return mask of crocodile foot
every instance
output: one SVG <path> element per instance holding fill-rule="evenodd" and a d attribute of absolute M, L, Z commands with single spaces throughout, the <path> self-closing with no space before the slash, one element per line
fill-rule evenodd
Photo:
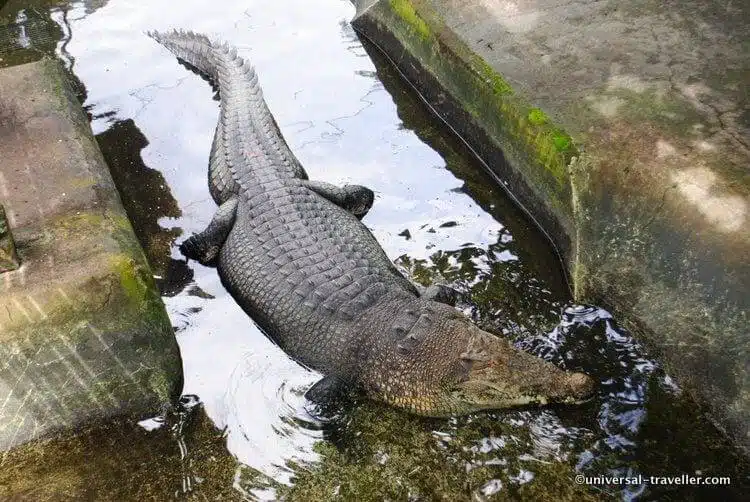
<path fill-rule="evenodd" d="M 454 306 L 460 301 L 464 300 L 464 294 L 449 286 L 439 284 L 435 284 L 424 289 L 420 296 L 423 298 L 452 306 Z"/>
<path fill-rule="evenodd" d="M 233 226 L 238 202 L 238 197 L 231 197 L 219 207 L 207 228 L 198 234 L 193 235 L 182 243 L 179 248 L 183 255 L 188 258 L 207 266 L 215 266 L 221 247 L 226 239 Z"/>
<path fill-rule="evenodd" d="M 186 258 L 197 261 L 203 265 L 210 266 L 215 266 L 220 250 L 220 246 L 214 245 L 202 238 L 200 234 L 195 234 L 184 241 L 179 247 L 180 251 Z"/>

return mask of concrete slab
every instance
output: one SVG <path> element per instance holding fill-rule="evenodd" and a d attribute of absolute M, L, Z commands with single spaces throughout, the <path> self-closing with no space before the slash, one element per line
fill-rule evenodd
<path fill-rule="evenodd" d="M 182 379 L 180 355 L 171 325 L 153 281 L 151 272 L 130 225 L 83 111 L 57 62 L 44 59 L 39 62 L 0 70 L 0 200 L 4 204 L 22 266 L 16 271 L 0 274 L 0 451 L 62 428 L 78 427 L 93 420 L 118 415 L 141 416 L 155 414 L 181 391 Z"/>
<path fill-rule="evenodd" d="M 501 0 L 365 0 L 357 3 L 356 29 L 382 49 L 443 119 L 456 129 L 548 232 L 561 251 L 570 272 L 577 301 L 602 303 L 655 351 L 683 387 L 708 407 L 713 421 L 750 449 L 750 339 L 747 314 L 750 303 L 750 48 L 750 3 L 707 0 L 688 2 L 645 0 L 624 3 L 611 0 Z"/>

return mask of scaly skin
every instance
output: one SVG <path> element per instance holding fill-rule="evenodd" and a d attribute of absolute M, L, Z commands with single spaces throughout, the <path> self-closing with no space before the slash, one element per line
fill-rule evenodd
<path fill-rule="evenodd" d="M 594 385 L 587 375 L 565 372 L 475 327 L 454 308 L 419 297 L 414 287 L 398 272 L 367 228 L 359 220 L 372 204 L 372 192 L 361 186 L 339 188 L 308 180 L 303 168 L 289 149 L 265 103 L 254 69 L 225 44 L 216 44 L 204 36 L 188 32 L 175 32 L 149 35 L 218 86 L 222 107 L 209 165 L 209 183 L 212 196 L 221 207 L 208 229 L 189 239 L 180 247 L 185 255 L 205 263 L 216 262 L 222 282 L 235 299 L 270 338 L 297 361 L 347 384 L 362 387 L 370 397 L 423 415 L 440 416 L 533 403 L 574 402 L 590 396 Z"/>

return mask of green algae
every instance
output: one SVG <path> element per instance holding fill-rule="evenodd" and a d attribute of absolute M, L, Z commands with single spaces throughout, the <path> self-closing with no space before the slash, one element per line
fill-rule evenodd
<path fill-rule="evenodd" d="M 417 283 L 423 286 L 428 286 L 435 282 L 435 274 L 429 265 L 428 260 L 422 259 L 413 259 L 406 255 L 402 255 L 395 260 L 396 263 L 408 271 L 408 275 Z"/>
<path fill-rule="evenodd" d="M 569 222 L 571 218 L 570 185 L 567 172 L 570 160 L 579 153 L 571 136 L 540 109 L 531 105 L 515 92 L 512 85 L 448 29 L 439 15 L 421 2 L 399 0 L 394 7 L 393 2 L 375 4 L 366 15 L 375 18 L 380 25 L 386 26 L 421 64 L 423 69 L 439 81 L 441 85 L 499 145 L 515 170 L 522 170 L 533 191 L 538 194 L 536 203 L 543 201 L 560 221 Z M 363 23 L 355 18 L 354 25 Z M 420 29 L 414 28 L 416 22 Z"/>
<path fill-rule="evenodd" d="M 0 497 L 10 498 L 22 496 L 43 502 L 57 500 L 62 496 L 72 499 L 162 500 L 174 497 L 176 493 L 189 498 L 216 500 L 242 500 L 253 490 L 273 489 L 280 499 L 292 501 L 348 500 L 379 501 L 386 499 L 403 500 L 420 496 L 431 500 L 472 501 L 472 494 L 494 475 L 505 483 L 503 491 L 493 496 L 491 500 L 599 500 L 590 492 L 569 482 L 573 472 L 567 462 L 530 462 L 535 476 L 532 483 L 516 486 L 508 477 L 523 465 L 514 460 L 503 466 L 482 465 L 480 459 L 466 475 L 466 461 L 471 462 L 474 452 L 467 452 L 490 431 L 527 443 L 532 439 L 520 429 L 489 415 L 468 426 L 455 426 L 456 437 L 447 449 L 431 430 L 436 423 L 373 404 L 364 403 L 355 409 L 340 440 L 348 446 L 338 446 L 328 441 L 319 441 L 313 448 L 320 458 L 312 463 L 287 462 L 286 467 L 293 472 L 293 486 L 282 484 L 252 468 L 241 464 L 226 450 L 225 436 L 201 410 L 179 429 L 184 450 L 178 445 L 177 438 L 166 426 L 150 433 L 121 418 L 78 430 L 75 436 L 67 435 L 32 442 L 8 452 L 0 478 Z M 512 440 L 501 453 L 504 458 L 517 457 L 524 448 Z M 46 458 L 56 458 L 56 469 L 45 468 Z M 489 456 L 497 459 L 497 451 Z"/>
<path fill-rule="evenodd" d="M 511 421 L 492 414 L 480 415 L 471 420 L 460 420 L 448 426 L 452 438 L 441 435 L 447 424 L 405 414 L 370 402 L 357 404 L 346 418 L 346 426 L 334 440 L 338 447 L 331 443 L 318 443 L 316 450 L 320 457 L 316 463 L 290 466 L 295 474 L 292 486 L 278 486 L 277 491 L 281 498 L 294 501 L 343 500 L 377 501 L 386 500 L 430 500 L 463 501 L 476 500 L 488 480 L 498 480 L 503 487 L 491 500 L 591 500 L 598 500 L 587 488 L 569 482 L 574 473 L 569 462 L 546 459 L 540 462 L 523 460 L 521 453 L 534 441 L 527 429 L 513 425 Z M 488 435 L 497 438 L 504 447 L 484 453 L 477 448 Z M 524 469 L 534 472 L 534 483 L 514 483 L 512 476 Z"/>
<path fill-rule="evenodd" d="M 551 136 L 551 140 L 558 152 L 572 152 L 573 145 L 571 137 L 565 133 L 560 131 L 554 131 Z"/>
<path fill-rule="evenodd" d="M 126 254 L 116 254 L 109 257 L 110 263 L 123 297 L 125 301 L 118 302 L 122 318 L 127 321 L 118 321 L 118 324 L 132 324 L 137 328 L 136 336 L 144 341 L 138 350 L 142 351 L 141 358 L 146 351 L 153 357 L 174 344 L 174 339 L 170 321 L 147 266 L 144 261 L 138 262 Z M 160 370 L 150 371 L 144 384 L 165 403 L 177 398 L 181 387 L 181 361 L 175 346 L 172 350 L 165 350 L 164 354 L 174 353 L 177 357 L 166 357 Z M 130 314 L 125 314 L 125 305 L 130 305 Z M 117 331 L 117 325 L 110 328 Z"/>
<path fill-rule="evenodd" d="M 13 237 L 5 212 L 4 208 L 0 203 L 0 273 L 11 271 L 17 269 L 20 265 Z"/>
<path fill-rule="evenodd" d="M 536 125 L 542 125 L 548 122 L 549 120 L 548 116 L 539 108 L 532 108 L 528 114 L 528 119 L 531 124 Z"/>
<path fill-rule="evenodd" d="M 123 254 L 119 254 L 110 257 L 110 262 L 112 267 L 119 278 L 119 283 L 126 297 L 132 305 L 139 307 L 144 299 L 148 287 L 144 282 L 139 274 L 136 273 L 136 264 L 134 260 L 128 256 Z"/>
<path fill-rule="evenodd" d="M 117 283 L 126 300 L 121 306 L 129 306 L 132 311 L 138 313 L 139 319 L 147 321 L 154 326 L 172 326 L 165 310 L 143 252 L 133 234 L 133 229 L 127 217 L 112 211 L 107 211 L 103 213 L 83 212 L 60 220 L 58 226 L 63 232 L 56 235 L 56 239 L 82 239 L 89 235 L 104 233 L 110 239 L 102 239 L 97 243 L 106 254 L 101 257 L 107 260 L 106 266 L 117 279 Z"/>
<path fill-rule="evenodd" d="M 471 53 L 469 61 L 472 69 L 484 83 L 488 85 L 496 97 L 514 95 L 513 87 L 482 58 L 474 53 Z M 470 49 L 466 48 L 467 52 Z"/>
<path fill-rule="evenodd" d="M 410 26 L 418 36 L 419 36 L 424 40 L 431 38 L 431 31 L 427 24 L 417 13 L 413 5 L 407 0 L 389 0 L 389 3 L 394 12 Z"/>
<path fill-rule="evenodd" d="M 43 440 L 34 441 L 6 453 L 0 471 L 0 500 L 32 500 L 42 502 L 65 500 L 169 500 L 177 498 L 194 500 L 242 500 L 233 487 L 233 479 L 238 469 L 238 461 L 226 450 L 224 433 L 215 427 L 202 410 L 196 410 L 181 423 L 170 415 L 167 424 L 150 432 L 139 427 L 131 420 L 121 417 L 82 428 L 75 435 L 65 434 Z M 168 426 L 180 424 L 180 435 L 174 434 Z"/>
<path fill-rule="evenodd" d="M 64 242 L 70 242 L 90 239 L 92 235 L 103 235 L 108 237 L 94 241 L 91 246 L 85 249 L 85 253 L 90 256 L 96 253 L 103 253 L 100 259 L 108 261 L 104 267 L 110 270 L 118 279 L 119 286 L 124 293 L 127 300 L 126 305 L 130 305 L 133 310 L 143 312 L 145 318 L 156 320 L 161 319 L 161 323 L 169 323 L 168 318 L 160 299 L 144 255 L 134 235 L 130 222 L 124 215 L 108 210 L 103 212 L 93 211 L 81 211 L 76 214 L 63 216 L 51 224 L 53 234 L 48 238 Z M 76 256 L 70 255 L 71 261 Z"/>
<path fill-rule="evenodd" d="M 64 215 L 58 218 L 52 225 L 56 228 L 66 233 L 60 235 L 60 237 L 69 238 L 80 238 L 92 231 L 99 230 L 107 224 L 107 216 L 104 212 L 98 211 L 78 211 L 74 214 Z"/>
<path fill-rule="evenodd" d="M 123 215 L 110 211 L 81 211 L 75 214 L 63 216 L 52 222 L 50 226 L 52 233 L 48 238 L 62 242 L 70 242 L 90 239 L 92 235 L 103 235 L 107 238 L 98 239 L 84 251 L 89 257 L 102 252 L 101 259 L 106 261 L 104 268 L 112 271 L 127 299 L 127 305 L 131 305 L 134 310 L 139 310 L 155 302 L 159 304 L 147 309 L 151 315 L 153 308 L 164 310 L 143 253 L 134 235 L 129 220 Z M 146 317 L 161 317 L 165 323 L 167 319 L 166 311 L 162 315 Z"/>

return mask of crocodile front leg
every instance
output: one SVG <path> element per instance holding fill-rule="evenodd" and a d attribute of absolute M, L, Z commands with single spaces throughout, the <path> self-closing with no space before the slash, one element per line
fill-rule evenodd
<path fill-rule="evenodd" d="M 455 306 L 458 301 L 464 299 L 464 294 L 449 286 L 440 284 L 434 284 L 420 291 L 420 297 L 429 300 L 434 301 L 452 306 Z"/>
<path fill-rule="evenodd" d="M 189 259 L 192 259 L 204 265 L 213 266 L 221 248 L 234 224 L 238 200 L 237 196 L 233 196 L 224 202 L 219 208 L 207 228 L 203 231 L 190 237 L 181 244 L 179 248 L 183 255 Z"/>
<path fill-rule="evenodd" d="M 305 396 L 307 400 L 319 405 L 320 405 L 332 402 L 344 392 L 346 388 L 346 382 L 342 379 L 334 375 L 327 375 L 317 382 L 310 388 L 306 391 Z"/>
<path fill-rule="evenodd" d="M 374 195 L 373 191 L 366 187 L 359 185 L 347 185 L 340 187 L 326 182 L 306 180 L 303 185 L 340 207 L 350 212 L 360 219 L 364 217 L 372 206 L 374 199 Z"/>

